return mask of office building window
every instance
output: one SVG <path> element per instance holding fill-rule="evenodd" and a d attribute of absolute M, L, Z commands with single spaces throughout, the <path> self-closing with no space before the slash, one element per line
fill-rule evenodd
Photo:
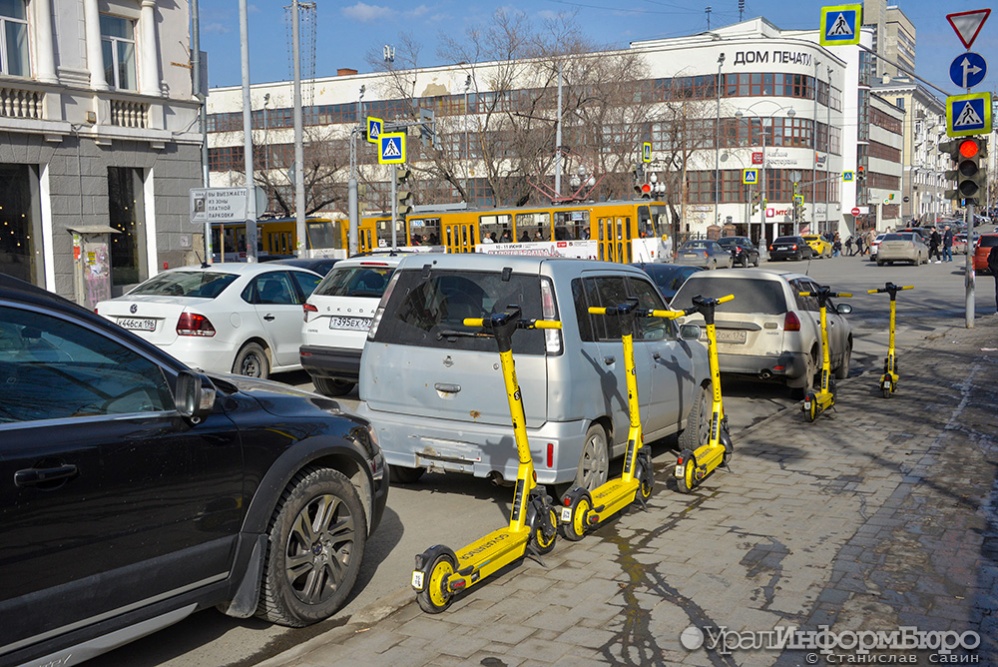
<path fill-rule="evenodd" d="M 136 77 L 134 27 L 132 21 L 122 18 L 105 15 L 100 16 L 100 25 L 105 76 L 107 83 L 117 89 L 124 90 L 137 90 Z"/>
<path fill-rule="evenodd" d="M 0 74 L 12 76 L 27 77 L 31 75 L 30 68 L 26 4 L 25 0 L 0 0 Z"/>

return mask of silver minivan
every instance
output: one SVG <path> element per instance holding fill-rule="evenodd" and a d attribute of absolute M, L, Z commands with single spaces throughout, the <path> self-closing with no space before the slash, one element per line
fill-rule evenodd
<path fill-rule="evenodd" d="M 513 337 L 513 348 L 538 483 L 567 485 L 571 482 L 592 489 L 607 480 L 610 459 L 624 453 L 629 422 L 619 323 L 614 319 L 588 315 L 589 306 L 609 306 L 637 297 L 641 308 L 667 308 L 649 276 L 635 267 L 591 260 L 473 254 L 407 256 L 394 272 L 371 325 L 361 361 L 359 413 L 371 420 L 395 481 L 415 482 L 425 470 L 468 473 L 498 482 L 515 479 L 518 463 L 496 343 L 491 337 L 448 336 L 446 332 L 464 330 L 462 319 L 485 316 L 514 304 L 521 307 L 524 319 L 560 319 L 562 330 L 522 330 Z M 706 348 L 698 341 L 699 326 L 683 330 L 672 320 L 640 318 L 633 333 L 641 414 L 646 442 L 684 430 L 693 405 L 708 405 L 693 413 L 709 417 L 709 376 Z"/>

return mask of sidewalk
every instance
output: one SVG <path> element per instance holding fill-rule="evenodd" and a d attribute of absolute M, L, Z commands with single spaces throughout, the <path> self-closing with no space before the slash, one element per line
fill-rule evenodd
<path fill-rule="evenodd" d="M 832 649 L 830 657 L 816 651 L 749 647 L 767 642 L 760 634 L 781 626 L 817 631 L 822 625 L 845 644 L 855 631 L 893 632 L 906 625 L 928 634 L 928 642 L 974 632 L 981 646 L 949 655 L 983 665 L 998 664 L 998 316 L 978 318 L 974 329 L 954 327 L 901 352 L 899 393 L 891 399 L 880 398 L 876 375 L 869 373 L 839 383 L 838 406 L 810 425 L 798 409 L 788 409 L 747 429 L 733 425 L 732 473 L 720 469 L 689 496 L 676 492 L 670 467 L 656 470 L 658 484 L 646 512 L 634 509 L 580 542 L 560 541 L 542 564 L 529 558 L 461 597 L 447 611 L 433 616 L 418 610 L 411 589 L 354 617 L 351 622 L 261 664 L 262 667 L 334 667 L 340 665 L 797 665 L 846 663 L 853 650 Z M 933 665 L 948 656 L 897 648 L 878 653 Z M 729 653 L 710 647 L 712 636 L 726 627 Z M 973 634 L 962 635 L 964 645 L 975 643 Z"/>

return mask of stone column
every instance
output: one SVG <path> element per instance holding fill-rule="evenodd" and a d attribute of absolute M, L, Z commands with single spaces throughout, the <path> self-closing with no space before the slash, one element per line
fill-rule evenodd
<path fill-rule="evenodd" d="M 142 0 L 139 24 L 139 35 L 138 46 L 140 47 L 138 55 L 140 66 L 140 82 L 139 89 L 142 94 L 157 96 L 161 95 L 155 20 L 155 0 Z"/>
<path fill-rule="evenodd" d="M 38 81 L 48 83 L 58 83 L 58 78 L 55 71 L 51 5 L 49 0 L 42 0 L 31 3 L 34 9 L 36 54 L 36 67 L 35 76 Z"/>
<path fill-rule="evenodd" d="M 90 73 L 91 87 L 96 90 L 108 90 L 109 88 L 105 77 L 101 41 L 98 4 L 97 0 L 84 0 L 85 37 L 86 41 L 87 67 Z"/>

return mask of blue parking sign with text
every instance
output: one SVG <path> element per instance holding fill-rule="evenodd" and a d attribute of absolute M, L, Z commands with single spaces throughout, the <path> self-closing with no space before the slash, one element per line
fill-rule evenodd
<path fill-rule="evenodd" d="M 992 130 L 992 98 L 991 93 L 976 93 L 967 95 L 951 96 L 946 99 L 947 136 L 958 137 L 985 134 L 990 134 Z"/>
<path fill-rule="evenodd" d="M 367 117 L 367 141 L 371 143 L 378 144 L 380 135 L 381 135 L 383 128 L 383 120 L 375 117 Z"/>
<path fill-rule="evenodd" d="M 860 35 L 860 29 L 862 25 L 862 4 L 851 4 L 825 7 L 821 8 L 821 31 L 819 37 L 820 44 L 824 46 L 831 46 L 854 45 L 859 43 Z"/>
<path fill-rule="evenodd" d="M 381 164 L 403 164 L 406 160 L 406 134 L 403 132 L 395 133 L 382 133 L 379 137 L 379 145 L 378 162 Z"/>

